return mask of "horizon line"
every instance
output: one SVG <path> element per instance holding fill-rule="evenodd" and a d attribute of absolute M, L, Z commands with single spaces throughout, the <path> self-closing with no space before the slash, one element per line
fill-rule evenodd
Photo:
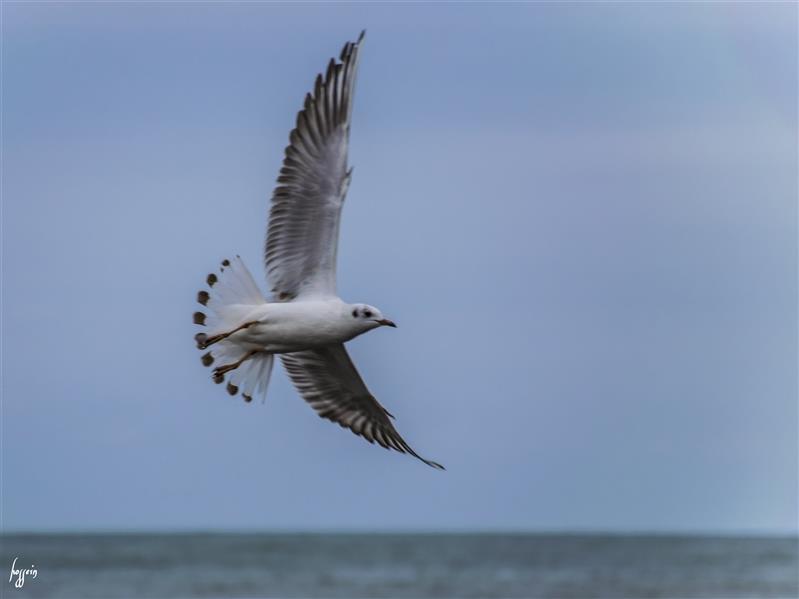
<path fill-rule="evenodd" d="M 621 529 L 589 528 L 557 529 L 465 528 L 433 529 L 412 528 L 408 529 L 322 528 L 210 528 L 192 527 L 170 528 L 112 528 L 65 528 L 0 530 L 0 537 L 13 536 L 33 536 L 58 535 L 69 536 L 158 535 L 185 536 L 216 535 L 377 535 L 429 535 L 434 536 L 459 535 L 578 536 L 648 537 L 721 538 L 778 538 L 799 540 L 799 531 L 751 530 L 649 529 Z"/>

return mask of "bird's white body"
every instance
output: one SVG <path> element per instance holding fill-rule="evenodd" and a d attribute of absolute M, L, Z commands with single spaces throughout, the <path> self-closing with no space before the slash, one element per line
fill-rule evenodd
<path fill-rule="evenodd" d="M 351 317 L 352 307 L 336 297 L 324 299 L 314 299 L 286 302 L 265 303 L 259 306 L 243 305 L 230 306 L 238 313 L 237 321 L 257 323 L 232 335 L 228 339 L 247 349 L 259 350 L 274 353 L 282 353 L 298 351 L 346 342 L 360 334 L 381 325 L 366 326 L 358 319 Z"/>

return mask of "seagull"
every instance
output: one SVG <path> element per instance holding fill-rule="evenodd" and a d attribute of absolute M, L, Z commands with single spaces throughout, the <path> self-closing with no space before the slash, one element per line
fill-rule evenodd
<path fill-rule="evenodd" d="M 324 74 L 318 75 L 312 92 L 307 94 L 290 137 L 271 202 L 264 255 L 266 274 L 272 291 L 269 300 L 261 292 L 241 258 L 226 259 L 206 279 L 207 287 L 199 291 L 196 299 L 205 309 L 194 313 L 192 322 L 203 329 L 194 337 L 204 366 L 213 367 L 212 380 L 221 385 L 227 376 L 226 391 L 232 396 L 240 394 L 249 403 L 256 393 L 265 399 L 275 355 L 279 355 L 285 370 L 302 397 L 322 416 L 383 447 L 413 456 L 431 467 L 442 470 L 443 466 L 416 453 L 398 433 L 391 421 L 394 417 L 371 394 L 346 351 L 344 343 L 378 327 L 397 327 L 378 309 L 365 303 L 347 303 L 338 297 L 336 287 L 336 260 L 341 211 L 352 176 L 347 160 L 354 88 L 359 56 L 365 32 L 361 33 L 357 41 L 345 43 L 339 60 L 331 59 Z"/>

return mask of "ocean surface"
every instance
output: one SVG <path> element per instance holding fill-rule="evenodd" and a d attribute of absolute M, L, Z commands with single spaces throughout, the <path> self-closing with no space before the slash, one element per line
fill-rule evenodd
<path fill-rule="evenodd" d="M 502 534 L 99 534 L 83 535 L 63 534 L 55 535 L 4 535 L 1 540 L 5 574 L 0 581 L 0 597 L 145 598 L 244 597 L 293 598 L 438 598 L 461 597 L 509 598 L 536 597 L 614 598 L 667 597 L 672 598 L 799 597 L 799 541 L 795 538 L 714 538 L 704 537 Z M 36 578 L 28 575 L 21 589 L 8 580 L 15 556 L 18 568 L 36 568 Z"/>

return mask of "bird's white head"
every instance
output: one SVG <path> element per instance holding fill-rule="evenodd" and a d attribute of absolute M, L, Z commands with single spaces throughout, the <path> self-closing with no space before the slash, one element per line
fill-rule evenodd
<path fill-rule="evenodd" d="M 364 331 L 370 330 L 382 326 L 396 327 L 395 323 L 384 317 L 380 310 L 372 306 L 365 304 L 353 304 L 349 306 L 350 317 L 356 325 L 356 326 Z"/>

